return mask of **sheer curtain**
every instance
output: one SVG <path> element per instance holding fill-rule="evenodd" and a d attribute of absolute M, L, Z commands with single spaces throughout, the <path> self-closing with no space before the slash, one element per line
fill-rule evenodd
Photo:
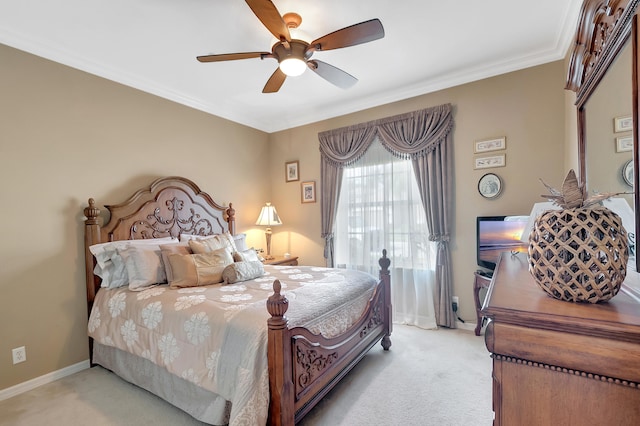
<path fill-rule="evenodd" d="M 437 328 L 434 304 L 436 243 L 430 241 L 426 215 L 421 200 L 411 160 L 398 158 L 390 154 L 377 139 L 357 162 L 344 168 L 335 223 L 335 266 L 363 270 L 377 276 L 379 259 L 382 248 L 386 248 L 391 262 L 391 272 L 393 317 L 395 322 L 413 325 L 423 328 Z"/>

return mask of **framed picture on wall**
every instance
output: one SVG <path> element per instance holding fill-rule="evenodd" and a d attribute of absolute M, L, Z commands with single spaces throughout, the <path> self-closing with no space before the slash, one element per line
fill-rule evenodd
<path fill-rule="evenodd" d="M 293 162 L 289 162 L 285 163 L 285 178 L 286 182 L 291 182 L 300 180 L 299 179 L 299 162 L 297 161 L 291 161 Z"/>
<path fill-rule="evenodd" d="M 476 141 L 474 145 L 474 152 L 477 153 L 488 152 L 493 151 L 502 150 L 506 149 L 506 137 L 499 138 L 491 139 L 486 140 Z"/>
<path fill-rule="evenodd" d="M 474 159 L 474 169 L 481 169 L 499 167 L 504 167 L 506 164 L 506 157 L 504 153 L 500 155 L 493 156 L 487 157 L 479 157 Z"/>
<path fill-rule="evenodd" d="M 625 137 L 620 137 L 616 138 L 616 152 L 619 153 L 624 152 L 628 152 L 633 150 L 633 137 L 631 136 L 623 136 Z"/>
<path fill-rule="evenodd" d="M 614 118 L 614 132 L 617 133 L 627 131 L 631 131 L 633 128 L 633 121 L 631 116 L 620 116 L 622 117 L 618 117 Z"/>
<path fill-rule="evenodd" d="M 301 203 L 316 203 L 316 196 L 315 181 L 309 181 L 307 182 L 301 182 Z"/>

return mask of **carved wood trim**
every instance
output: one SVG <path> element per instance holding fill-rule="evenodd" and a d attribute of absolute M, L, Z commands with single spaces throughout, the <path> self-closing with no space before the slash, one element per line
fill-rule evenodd
<path fill-rule="evenodd" d="M 227 208 L 214 202 L 209 195 L 201 190 L 196 184 L 187 179 L 179 177 L 170 177 L 156 180 L 147 188 L 139 190 L 126 201 L 120 204 L 105 206 L 111 214 L 109 222 L 104 225 L 102 232 L 105 241 L 129 239 L 154 238 L 169 236 L 177 237 L 181 233 L 208 235 L 228 231 L 234 233 L 234 219 L 235 212 L 231 205 Z"/>
<path fill-rule="evenodd" d="M 582 105 L 599 82 L 630 34 L 632 17 L 638 4 L 638 0 L 585 0 L 580 13 L 574 44 L 568 67 L 566 89 L 577 92 L 577 104 Z"/>
<path fill-rule="evenodd" d="M 505 362 L 514 363 L 539 368 L 547 369 L 555 372 L 559 372 L 604 382 L 630 387 L 636 389 L 640 389 L 640 384 L 632 381 L 586 372 L 578 370 L 561 367 L 514 357 L 497 354 L 491 354 L 491 357 L 495 360 Z"/>
<path fill-rule="evenodd" d="M 336 373 L 332 369 L 333 365 L 341 362 L 352 350 L 372 338 L 379 338 L 384 329 L 384 320 L 385 292 L 383 286 L 379 284 L 360 320 L 340 336 L 332 339 L 327 339 L 322 336 L 313 335 L 305 329 L 295 328 L 291 330 L 294 360 L 292 376 L 294 381 L 296 401 L 302 399 L 306 393 L 311 391 L 315 384 L 322 381 L 324 373 L 331 374 Z"/>
<path fill-rule="evenodd" d="M 296 391 L 297 395 L 309 385 L 337 360 L 339 355 L 337 351 L 333 350 L 327 350 L 323 348 L 308 348 L 304 343 L 296 341 L 294 346 L 295 350 L 295 360 L 298 368 L 295 369 L 297 374 L 296 387 Z"/>
<path fill-rule="evenodd" d="M 100 279 L 93 274 L 94 259 L 89 250 L 90 246 L 101 242 L 169 236 L 177 237 L 181 233 L 205 235 L 227 231 L 235 234 L 235 211 L 230 203 L 228 208 L 217 203 L 190 180 L 180 177 L 168 177 L 155 180 L 149 187 L 137 191 L 123 203 L 105 206 L 111 215 L 107 223 L 102 227 L 99 220 L 100 212 L 93 198 L 89 198 L 89 206 L 84 209 L 85 221 L 85 258 L 87 301 L 90 309 L 96 293 L 100 287 Z"/>

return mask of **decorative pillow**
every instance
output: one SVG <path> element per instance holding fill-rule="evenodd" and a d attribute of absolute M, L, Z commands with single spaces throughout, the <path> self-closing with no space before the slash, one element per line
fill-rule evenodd
<path fill-rule="evenodd" d="M 229 248 L 230 253 L 237 251 L 234 241 L 230 233 L 226 232 L 227 233 L 214 235 L 203 239 L 191 239 L 187 242 L 194 254 L 200 254 L 209 252 L 223 248 Z"/>
<path fill-rule="evenodd" d="M 124 286 L 128 284 L 128 278 L 125 263 L 118 253 L 117 249 L 124 249 L 127 245 L 140 246 L 156 246 L 173 242 L 177 244 L 177 239 L 170 237 L 165 238 L 130 240 L 122 240 L 96 244 L 89 247 L 90 252 L 93 254 L 96 260 L 96 265 L 93 272 L 102 279 L 101 287 L 112 288 Z"/>
<path fill-rule="evenodd" d="M 264 268 L 262 262 L 258 261 L 242 261 L 240 262 L 236 262 L 225 267 L 222 273 L 222 277 L 225 283 L 229 284 L 248 280 L 260 277 L 264 274 Z"/>
<path fill-rule="evenodd" d="M 256 249 L 249 249 L 247 250 L 234 252 L 233 257 L 235 262 L 245 262 L 260 261 L 260 260 L 255 250 Z"/>
<path fill-rule="evenodd" d="M 173 280 L 173 274 L 172 270 L 171 265 L 168 258 L 170 254 L 175 254 L 188 255 L 193 253 L 189 246 L 188 242 L 184 241 L 176 244 L 167 244 L 159 246 L 161 252 L 161 256 L 162 260 L 165 270 L 167 281 L 170 282 Z"/>
<path fill-rule="evenodd" d="M 240 234 L 232 235 L 237 251 L 243 251 L 249 248 L 246 244 L 246 236 L 245 232 Z M 210 238 L 213 236 L 211 235 L 203 236 L 199 235 L 185 234 L 180 234 L 179 238 L 181 242 L 187 242 L 190 240 L 200 240 Z"/>
<path fill-rule="evenodd" d="M 171 265 L 173 280 L 169 282 L 170 288 L 174 289 L 179 288 L 208 285 L 223 282 L 222 274 L 226 266 L 233 263 L 232 257 L 228 249 L 224 248 L 207 253 L 186 255 L 174 254 L 170 254 L 168 258 Z"/>
<path fill-rule="evenodd" d="M 139 291 L 144 289 L 152 285 L 167 283 L 165 269 L 162 262 L 159 246 L 155 245 L 128 245 L 123 249 L 117 249 L 118 253 L 124 262 L 128 278 L 128 285 L 130 290 Z"/>
<path fill-rule="evenodd" d="M 202 236 L 204 235 L 185 234 L 181 234 L 180 233 L 179 238 L 181 242 L 187 242 L 192 239 L 199 240 L 209 238 L 213 235 L 208 235 Z"/>
<path fill-rule="evenodd" d="M 242 252 L 248 249 L 248 247 L 246 244 L 246 233 L 242 233 L 240 234 L 233 235 L 233 238 L 235 243 L 236 249 L 238 252 Z"/>

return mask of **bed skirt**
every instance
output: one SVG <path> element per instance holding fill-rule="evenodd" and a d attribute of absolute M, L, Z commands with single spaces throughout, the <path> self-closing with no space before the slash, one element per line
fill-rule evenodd
<path fill-rule="evenodd" d="M 152 393 L 184 411 L 200 421 L 214 425 L 228 425 L 231 403 L 221 397 L 190 382 L 170 373 L 146 359 L 130 354 L 119 349 L 107 346 L 94 342 L 93 351 L 93 362 L 113 372 L 120 377 L 129 382 Z"/>

